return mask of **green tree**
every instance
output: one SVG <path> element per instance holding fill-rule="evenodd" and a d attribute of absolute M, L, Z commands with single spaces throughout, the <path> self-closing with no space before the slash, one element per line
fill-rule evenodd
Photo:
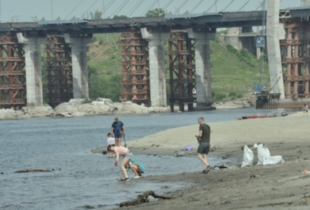
<path fill-rule="evenodd" d="M 98 19 L 102 19 L 102 11 L 97 10 L 94 12 L 90 12 L 90 15 L 91 19 L 96 19 L 94 20 Z"/>
<path fill-rule="evenodd" d="M 150 10 L 146 13 L 146 17 L 164 17 L 165 15 L 165 11 L 161 8 L 155 8 L 154 10 Z"/>
<path fill-rule="evenodd" d="M 116 15 L 112 18 L 115 19 L 126 19 L 129 18 L 125 15 Z"/>

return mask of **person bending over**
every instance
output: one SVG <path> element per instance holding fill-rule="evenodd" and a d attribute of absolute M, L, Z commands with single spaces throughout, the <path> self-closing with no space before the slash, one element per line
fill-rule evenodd
<path fill-rule="evenodd" d="M 121 146 L 113 146 L 109 145 L 108 147 L 108 151 L 114 151 L 116 155 L 115 165 L 117 167 L 120 156 L 124 157 L 123 158 L 121 165 L 122 166 L 120 166 L 123 173 L 122 174 L 122 179 L 121 177 L 120 181 L 125 181 L 129 180 L 129 178 L 127 173 L 126 166 L 130 163 L 128 162 L 132 159 L 133 155 L 128 148 Z"/>
<path fill-rule="evenodd" d="M 144 166 L 141 162 L 136 160 L 137 159 L 131 159 L 131 162 L 130 160 L 129 165 L 131 169 L 135 174 L 135 178 L 134 176 L 135 179 L 140 178 L 145 171 L 145 167 Z"/>

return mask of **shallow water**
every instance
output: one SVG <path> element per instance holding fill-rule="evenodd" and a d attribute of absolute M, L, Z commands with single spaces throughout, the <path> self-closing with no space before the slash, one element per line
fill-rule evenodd
<path fill-rule="evenodd" d="M 114 117 L 110 116 L 101 116 L 99 117 L 67 118 L 58 118 L 30 119 L 15 121 L 0 121 L 0 172 L 4 173 L 0 178 L 0 209 L 21 209 L 25 210 L 54 209 L 78 209 L 85 205 L 102 205 L 108 208 L 115 204 L 135 197 L 137 191 L 151 190 L 170 191 L 182 186 L 182 182 L 178 185 L 143 183 L 118 183 L 115 179 L 120 173 L 119 167 L 113 167 L 114 160 L 100 154 L 91 154 L 91 149 L 105 145 L 106 137 Z M 160 131 L 175 127 L 196 124 L 198 117 L 203 116 L 207 122 L 214 122 L 235 120 L 242 115 L 261 113 L 274 113 L 274 110 L 237 109 L 228 111 L 221 111 L 174 113 L 147 115 L 119 116 L 125 125 L 127 140 L 136 139 Z M 146 175 L 158 175 L 200 170 L 201 164 L 193 157 L 186 157 L 178 158 L 167 156 L 150 156 L 135 154 L 135 158 L 143 162 L 146 168 Z M 17 174 L 13 172 L 25 168 L 61 168 L 61 171 L 56 171 L 49 173 L 33 173 Z M 210 163 L 221 161 L 213 158 Z"/>

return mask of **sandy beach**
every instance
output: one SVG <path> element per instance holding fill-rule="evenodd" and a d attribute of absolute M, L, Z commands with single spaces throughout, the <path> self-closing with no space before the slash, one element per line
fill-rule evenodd
<path fill-rule="evenodd" d="M 262 119 L 239 120 L 219 123 L 210 123 L 211 129 L 211 138 L 212 152 L 208 155 L 228 159 L 238 160 L 241 165 L 243 154 L 242 147 L 246 144 L 263 143 L 268 147 L 272 155 L 282 155 L 285 162 L 284 164 L 268 166 L 256 166 L 257 156 L 255 151 L 254 166 L 242 168 L 238 166 L 232 166 L 227 169 L 213 170 L 207 175 L 196 172 L 187 171 L 185 165 L 183 174 L 158 176 L 149 176 L 139 180 L 130 180 L 134 182 L 180 182 L 192 184 L 190 187 L 166 194 L 174 199 L 169 200 L 159 200 L 137 206 L 127 207 L 125 209 L 146 209 L 150 210 L 163 209 L 231 209 L 309 209 L 310 201 L 310 176 L 302 173 L 303 169 L 310 169 L 310 115 L 299 112 L 290 116 Z M 194 137 L 198 131 L 198 125 L 182 127 L 164 131 L 139 139 L 130 142 L 130 148 L 134 153 L 174 155 L 182 150 L 186 145 L 191 144 L 194 148 L 188 155 L 196 154 L 197 143 Z M 196 170 L 201 171 L 202 167 Z"/>

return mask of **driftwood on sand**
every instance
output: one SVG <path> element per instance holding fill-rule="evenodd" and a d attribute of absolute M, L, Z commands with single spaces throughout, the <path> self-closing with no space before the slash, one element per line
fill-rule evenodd
<path fill-rule="evenodd" d="M 149 201 L 148 197 L 151 196 L 154 198 L 159 199 L 171 199 L 171 197 L 167 197 L 158 195 L 153 192 L 155 191 L 147 191 L 142 194 L 143 195 L 137 195 L 139 196 L 135 199 L 130 201 L 120 203 L 119 206 L 120 207 L 132 206 L 141 204 L 146 203 L 150 202 Z"/>
<path fill-rule="evenodd" d="M 30 168 L 26 169 L 15 171 L 15 173 L 22 173 L 37 172 L 51 172 L 56 170 L 60 171 L 62 169 L 53 169 L 37 168 Z"/>

